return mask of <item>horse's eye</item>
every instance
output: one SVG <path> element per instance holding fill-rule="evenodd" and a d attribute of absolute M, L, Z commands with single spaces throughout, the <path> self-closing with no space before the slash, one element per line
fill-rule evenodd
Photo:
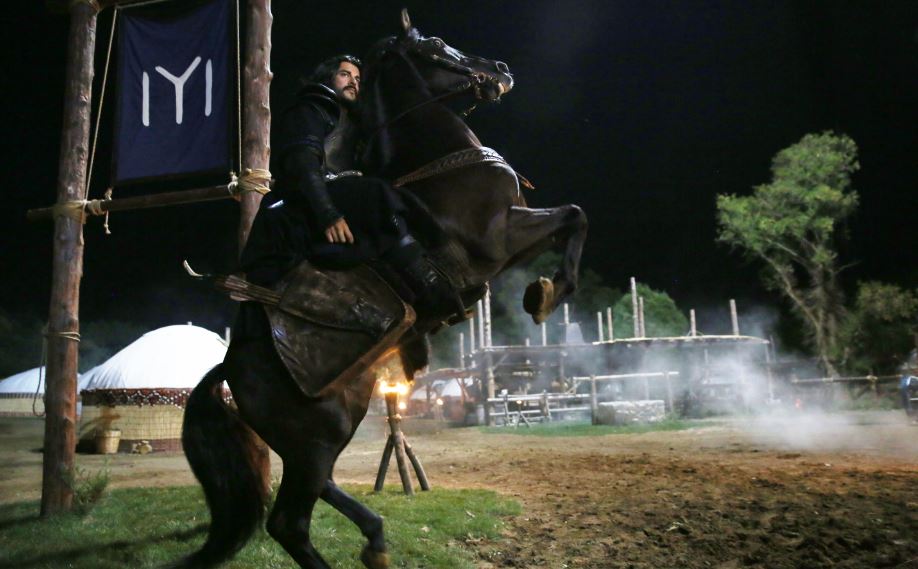
<path fill-rule="evenodd" d="M 437 38 L 436 37 L 433 41 L 435 47 L 442 49 L 445 45 L 445 43 L 441 40 Z"/>

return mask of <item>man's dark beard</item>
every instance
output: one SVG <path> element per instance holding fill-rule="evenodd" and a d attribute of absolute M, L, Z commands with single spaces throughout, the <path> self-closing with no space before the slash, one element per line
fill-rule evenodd
<path fill-rule="evenodd" d="M 339 102 L 342 107 L 349 112 L 354 110 L 357 104 L 357 99 L 351 100 L 346 98 L 342 96 L 339 96 Z"/>

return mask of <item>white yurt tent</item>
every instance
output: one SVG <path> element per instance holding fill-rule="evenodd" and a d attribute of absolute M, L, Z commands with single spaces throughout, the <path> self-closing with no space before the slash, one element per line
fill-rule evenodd
<path fill-rule="evenodd" d="M 174 325 L 149 332 L 101 364 L 83 374 L 81 383 L 83 404 L 80 437 L 85 440 L 106 432 L 120 431 L 119 451 L 130 451 L 144 441 L 154 450 L 179 450 L 184 407 L 188 396 L 206 372 L 223 360 L 227 347 L 223 339 L 211 331 L 190 325 Z"/>
<path fill-rule="evenodd" d="M 34 414 L 42 415 L 44 411 L 43 395 L 45 391 L 46 369 L 42 366 L 19 373 L 0 380 L 0 416 L 30 416 Z M 83 386 L 84 380 L 78 374 L 78 392 Z"/>

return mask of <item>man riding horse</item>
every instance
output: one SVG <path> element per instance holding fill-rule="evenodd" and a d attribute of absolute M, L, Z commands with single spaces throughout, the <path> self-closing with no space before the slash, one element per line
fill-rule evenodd
<path fill-rule="evenodd" d="M 406 208 L 400 196 L 382 179 L 362 176 L 355 164 L 356 135 L 353 114 L 360 88 L 360 60 L 351 55 L 338 55 L 325 60 L 317 67 L 299 92 L 295 103 L 278 120 L 275 151 L 276 192 L 283 200 L 259 210 L 240 265 L 251 283 L 271 286 L 305 259 L 322 268 L 344 269 L 367 263 L 381 263 L 394 270 L 404 284 L 416 307 L 451 311 L 458 301 L 456 291 L 425 255 L 425 251 L 409 232 L 405 218 Z"/>

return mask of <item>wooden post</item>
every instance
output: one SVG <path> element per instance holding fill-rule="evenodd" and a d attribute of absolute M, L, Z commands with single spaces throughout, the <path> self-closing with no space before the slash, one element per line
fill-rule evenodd
<path fill-rule="evenodd" d="M 590 375 L 590 381 L 591 409 L 591 423 L 595 425 L 599 424 L 598 415 L 598 399 L 597 390 L 596 379 L 595 375 Z"/>
<path fill-rule="evenodd" d="M 488 347 L 492 347 L 492 332 L 491 309 L 491 297 L 490 288 L 488 288 L 484 298 L 484 334 L 482 338 L 482 344 Z"/>
<path fill-rule="evenodd" d="M 465 360 L 465 338 L 464 333 L 460 332 L 459 337 L 459 369 L 466 369 Z"/>
<path fill-rule="evenodd" d="M 774 394 L 772 362 L 770 344 L 765 344 L 765 356 L 767 380 L 768 401 L 770 403 L 774 401 Z"/>
<path fill-rule="evenodd" d="M 644 314 L 644 300 L 642 296 L 638 297 L 639 305 L 639 333 L 641 338 L 645 338 L 646 334 Z"/>
<path fill-rule="evenodd" d="M 475 316 L 469 319 L 469 346 L 470 366 L 471 368 L 471 359 L 475 351 L 476 347 L 475 324 Z"/>
<path fill-rule="evenodd" d="M 613 313 L 611 307 L 607 307 L 606 311 L 607 329 L 607 335 L 609 341 L 614 341 Z"/>
<path fill-rule="evenodd" d="M 667 394 L 667 399 L 670 413 L 674 413 L 674 404 L 672 387 L 670 375 L 669 371 L 664 371 L 664 378 L 666 386 Z"/>
<path fill-rule="evenodd" d="M 604 342 L 604 334 L 602 316 L 602 312 L 600 311 L 596 313 L 597 319 L 598 342 Z"/>
<path fill-rule="evenodd" d="M 551 417 L 547 391 L 543 390 L 540 400 L 540 404 L 544 422 L 551 422 Z"/>
<path fill-rule="evenodd" d="M 730 305 L 731 320 L 732 328 L 732 333 L 735 337 L 739 335 L 739 331 L 737 311 L 736 304 L 734 299 L 730 299 L 729 303 Z"/>
<path fill-rule="evenodd" d="M 640 337 L 640 333 L 638 307 L 636 281 L 635 277 L 631 277 L 630 281 L 632 305 L 633 323 L 633 337 L 636 338 Z"/>
<path fill-rule="evenodd" d="M 691 308 L 690 313 L 690 336 L 694 337 L 697 336 L 696 317 L 695 310 Z"/>
<path fill-rule="evenodd" d="M 270 0 L 248 0 L 247 25 L 245 41 L 244 67 L 242 73 L 243 128 L 241 176 L 245 174 L 247 169 L 268 169 L 270 154 L 270 130 L 271 116 L 269 100 L 270 84 L 274 74 L 270 70 L 272 14 Z M 246 242 L 255 216 L 263 196 L 257 192 L 249 191 L 240 194 L 240 217 L 238 241 L 240 253 Z"/>
<path fill-rule="evenodd" d="M 485 328 L 484 305 L 482 300 L 478 300 L 477 302 L 478 328 L 478 342 L 479 350 L 487 345 L 486 340 L 485 332 Z"/>
<path fill-rule="evenodd" d="M 563 303 L 563 343 L 566 344 L 568 343 L 568 332 L 570 324 L 569 307 L 568 303 Z"/>
<path fill-rule="evenodd" d="M 545 346 L 547 345 L 547 326 L 545 322 L 542 322 L 540 326 L 541 328 L 541 335 L 542 345 Z"/>
<path fill-rule="evenodd" d="M 52 268 L 52 280 L 47 339 L 44 450 L 42 481 L 41 515 L 46 516 L 71 510 L 74 491 L 69 483 L 73 474 L 76 440 L 75 434 L 79 335 L 79 291 L 83 260 L 83 219 L 81 211 L 77 216 L 58 215 L 55 219 Z M 70 2 L 70 23 L 65 86 L 63 126 L 58 169 L 57 202 L 61 204 L 84 199 L 90 126 L 96 28 L 99 5 L 93 0 Z"/>
<path fill-rule="evenodd" d="M 270 0 L 248 0 L 247 25 L 244 44 L 241 103 L 243 112 L 241 129 L 243 134 L 241 152 L 242 159 L 240 177 L 246 174 L 247 170 L 268 170 L 270 155 L 270 134 L 271 118 L 269 92 L 273 75 L 270 68 L 272 16 Z M 262 195 L 254 190 L 240 193 L 240 215 L 238 231 L 238 243 L 240 256 L 247 241 L 253 221 L 261 203 Z M 266 484 L 270 485 L 270 448 L 260 438 L 256 445 L 256 462 Z M 270 486 L 265 489 L 270 495 Z"/>

